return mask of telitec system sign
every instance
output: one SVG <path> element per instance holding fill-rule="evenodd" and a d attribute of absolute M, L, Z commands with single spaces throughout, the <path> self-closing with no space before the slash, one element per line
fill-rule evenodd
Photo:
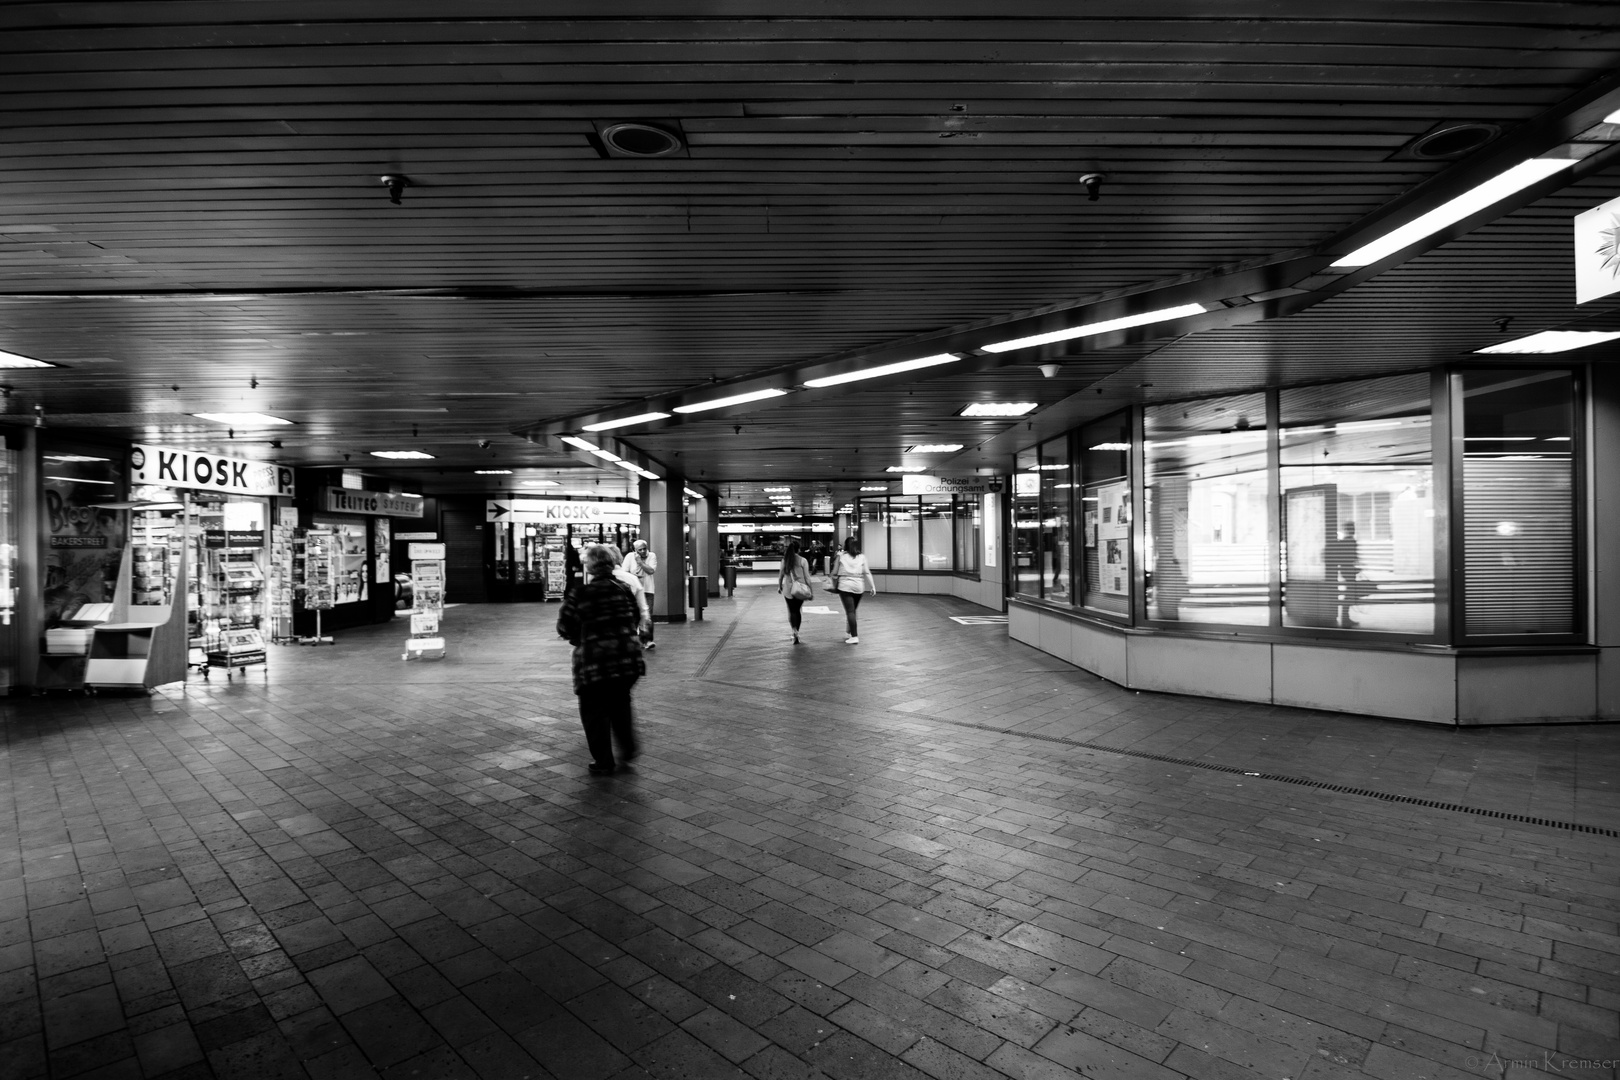
<path fill-rule="evenodd" d="M 325 509 L 329 511 L 383 516 L 424 518 L 424 501 L 420 498 L 389 493 L 333 487 L 326 487 L 325 492 Z"/>
<path fill-rule="evenodd" d="M 186 489 L 205 490 L 252 496 L 290 496 L 294 494 L 294 474 L 291 468 L 271 464 L 180 449 L 137 444 L 131 447 L 130 460 L 133 484 Z"/>

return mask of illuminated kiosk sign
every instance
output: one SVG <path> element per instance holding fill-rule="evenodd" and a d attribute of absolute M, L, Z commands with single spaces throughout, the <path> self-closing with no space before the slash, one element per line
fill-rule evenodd
<path fill-rule="evenodd" d="M 398 517 L 424 518 L 424 500 L 420 498 L 388 493 L 333 487 L 326 487 L 324 491 L 323 505 L 326 511 Z"/>
<path fill-rule="evenodd" d="M 902 495 L 942 495 L 953 494 L 967 496 L 977 496 L 1001 492 L 1003 485 L 1000 478 L 988 476 L 958 477 L 944 477 L 915 474 L 907 474 L 902 477 Z"/>
<path fill-rule="evenodd" d="M 293 469 L 273 464 L 167 447 L 136 444 L 131 447 L 130 462 L 133 485 L 151 485 L 174 489 L 195 489 L 251 496 L 290 496 L 294 494 Z"/>
<path fill-rule="evenodd" d="M 542 499 L 507 499 L 486 501 L 486 520 L 492 523 L 552 524 L 595 524 L 639 526 L 641 522 L 641 511 L 639 502 L 592 502 Z"/>

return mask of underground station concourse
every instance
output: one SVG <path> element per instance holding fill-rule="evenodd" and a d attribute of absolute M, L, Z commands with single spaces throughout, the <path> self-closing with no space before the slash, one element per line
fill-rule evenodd
<path fill-rule="evenodd" d="M 1278 2 L 753 3 L 128 2 L 0 4 L 0 1078 L 421 1078 L 867 1080 L 1451 1080 L 1620 1073 L 1620 180 L 1620 26 L 1609 3 L 1396 0 L 1360 7 Z M 583 569 L 644 540 L 647 613 L 630 744 L 605 768 L 587 750 L 570 627 Z M 802 557 L 812 596 L 783 603 Z"/>

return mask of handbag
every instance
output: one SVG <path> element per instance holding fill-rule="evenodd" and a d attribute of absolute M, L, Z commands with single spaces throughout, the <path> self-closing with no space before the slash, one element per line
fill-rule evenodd
<path fill-rule="evenodd" d="M 788 599 L 799 600 L 807 600 L 813 597 L 813 590 L 808 582 L 798 579 L 794 579 L 789 582 L 785 595 Z"/>

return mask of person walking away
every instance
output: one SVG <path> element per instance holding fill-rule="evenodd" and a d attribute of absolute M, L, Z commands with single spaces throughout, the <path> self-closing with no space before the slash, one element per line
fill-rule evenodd
<path fill-rule="evenodd" d="M 578 549 L 571 536 L 564 539 L 565 580 L 564 596 L 583 583 L 584 578 L 583 563 Z"/>
<path fill-rule="evenodd" d="M 865 592 L 869 590 L 875 596 L 877 592 L 875 582 L 859 542 L 853 535 L 845 539 L 843 550 L 837 555 L 829 572 L 832 582 L 833 591 L 837 593 L 845 611 L 848 634 L 845 644 L 859 644 L 856 610 Z"/>
<path fill-rule="evenodd" d="M 800 552 L 800 545 L 796 539 L 788 543 L 778 580 L 778 592 L 784 595 L 788 611 L 793 643 L 798 645 L 802 617 L 801 608 L 805 601 L 813 597 L 813 590 L 810 579 L 810 563 Z"/>
<path fill-rule="evenodd" d="M 616 770 L 612 744 L 617 740 L 620 759 L 628 764 L 640 751 L 634 734 L 631 691 L 645 669 L 638 632 L 639 610 L 629 588 L 613 577 L 613 555 L 605 545 L 590 545 L 584 554 L 585 582 L 565 597 L 557 625 L 558 633 L 573 645 L 573 678 L 587 744 L 592 757 L 589 772 L 609 776 Z"/>
<path fill-rule="evenodd" d="M 655 590 L 655 574 L 658 567 L 658 560 L 656 554 L 650 551 L 647 541 L 638 538 L 633 544 L 633 551 L 626 557 L 624 568 L 639 579 L 646 596 L 649 612 L 653 605 Z M 647 649 L 655 648 L 653 620 L 649 617 L 641 632 L 641 640 Z"/>

